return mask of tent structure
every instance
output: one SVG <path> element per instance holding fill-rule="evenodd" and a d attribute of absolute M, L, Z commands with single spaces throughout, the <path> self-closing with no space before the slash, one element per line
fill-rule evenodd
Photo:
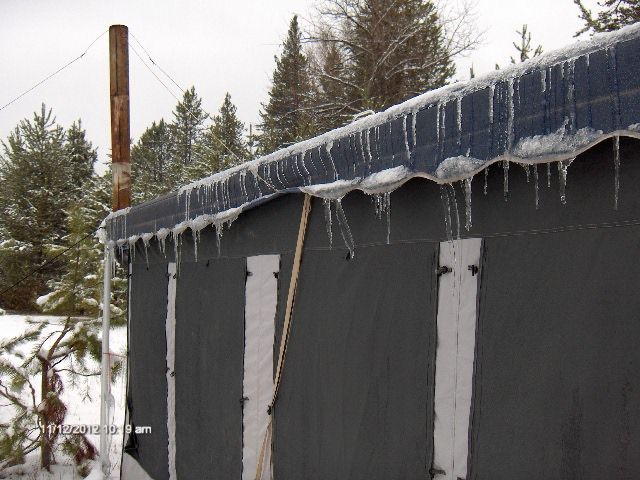
<path fill-rule="evenodd" d="M 151 433 L 129 434 L 122 469 L 122 479 L 391 479 L 636 478 L 640 472 L 640 261 L 640 26 L 631 26 L 471 81 L 444 87 L 326 134 L 183 187 L 180 191 L 108 216 L 102 230 L 104 241 L 130 265 L 130 286 L 127 421 L 130 427 L 151 427 Z"/>

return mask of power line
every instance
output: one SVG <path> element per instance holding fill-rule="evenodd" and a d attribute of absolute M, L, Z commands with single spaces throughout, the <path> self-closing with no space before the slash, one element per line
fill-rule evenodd
<path fill-rule="evenodd" d="M 46 77 L 28 89 L 23 92 L 0 108 L 0 112 L 14 103 L 41 85 L 67 68 L 77 61 L 83 58 L 92 46 L 103 36 L 109 31 L 107 30 L 102 33 L 90 43 L 86 49 L 78 56 L 61 67 L 57 70 Z"/>
<path fill-rule="evenodd" d="M 152 74 L 158 81 L 168 92 L 171 95 L 180 103 L 181 101 L 167 86 L 158 76 L 144 60 L 134 47 L 130 44 L 130 48 L 143 64 Z M 211 132 L 209 132 L 213 139 L 215 140 L 230 153 L 240 162 L 242 161 L 223 141 Z M 198 122 L 207 118 L 213 118 L 209 113 L 203 110 L 206 115 L 203 119 L 199 119 L 191 110 L 186 111 Z M 154 65 L 158 66 L 157 63 L 154 62 Z M 183 89 L 182 94 L 186 93 Z M 178 84 L 174 82 L 174 84 Z"/>
<path fill-rule="evenodd" d="M 134 40 L 147 55 L 148 58 L 151 62 L 154 65 L 182 92 L 184 93 L 185 89 L 180 86 L 160 65 L 155 62 L 148 51 L 135 36 L 133 33 L 129 33 Z"/>
<path fill-rule="evenodd" d="M 167 86 L 158 76 L 145 61 L 131 43 L 128 45 L 141 62 L 167 91 L 170 95 L 180 103 L 181 101 Z M 165 70 L 161 68 L 159 64 L 152 59 L 148 51 L 134 35 L 130 32 L 135 41 L 147 55 L 152 64 L 158 68 L 182 93 L 184 95 L 186 92 Z M 242 163 L 242 159 L 234 152 L 218 137 L 208 128 L 208 134 L 235 158 L 238 162 Z M 279 190 L 269 182 L 256 173 L 258 178 L 275 191 Z M 186 111 L 198 122 L 200 121 L 190 109 Z M 208 118 L 212 118 L 214 117 L 203 109 L 202 111 L 207 115 L 202 120 Z M 201 145 L 213 153 L 216 153 L 211 148 L 206 145 Z"/>
<path fill-rule="evenodd" d="M 169 93 L 171 96 L 179 102 L 181 101 L 166 85 L 156 74 L 147 64 L 142 57 L 137 51 L 130 43 L 129 47 L 139 59 L 142 63 L 158 81 Z"/>

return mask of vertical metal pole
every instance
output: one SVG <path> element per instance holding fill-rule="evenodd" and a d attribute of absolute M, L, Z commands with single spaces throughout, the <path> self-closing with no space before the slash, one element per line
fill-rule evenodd
<path fill-rule="evenodd" d="M 111 288 L 112 262 L 111 257 L 114 253 L 109 245 L 107 244 L 104 251 L 104 272 L 102 322 L 102 358 L 101 381 L 100 424 L 100 457 L 102 464 L 103 473 L 107 475 L 110 468 L 110 462 L 108 448 L 108 434 L 108 417 L 110 390 L 110 357 L 109 353 L 110 307 Z"/>
<path fill-rule="evenodd" d="M 116 211 L 130 206 L 130 178 L 131 174 L 130 155 L 129 65 L 128 46 L 128 28 L 123 25 L 112 25 L 109 29 L 110 90 L 111 121 L 112 159 L 113 187 L 112 192 L 112 202 L 113 210 Z"/>

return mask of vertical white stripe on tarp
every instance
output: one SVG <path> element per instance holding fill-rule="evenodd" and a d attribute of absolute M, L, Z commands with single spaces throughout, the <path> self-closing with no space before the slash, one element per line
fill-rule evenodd
<path fill-rule="evenodd" d="M 176 467 L 176 429 L 175 406 L 175 337 L 176 319 L 175 312 L 176 290 L 177 277 L 176 272 L 176 263 L 170 262 L 167 269 L 168 279 L 166 327 L 166 347 L 167 352 L 166 356 L 167 400 L 167 420 L 168 442 L 168 458 L 169 480 L 177 480 Z"/>
<path fill-rule="evenodd" d="M 434 458 L 433 465 L 436 472 L 435 478 L 441 480 L 465 479 L 467 474 L 467 466 L 470 410 L 471 404 L 476 330 L 478 274 L 469 268 L 479 266 L 482 239 L 465 239 L 440 243 L 439 266 L 452 268 L 452 272 L 441 274 L 439 280 L 437 327 L 437 336 L 434 420 Z"/>
<path fill-rule="evenodd" d="M 243 391 L 243 480 L 255 480 L 258 459 L 269 420 L 267 410 L 273 391 L 273 356 L 277 299 L 277 280 L 276 275 L 279 270 L 280 258 L 278 254 L 247 257 L 247 270 L 245 310 L 245 341 Z M 267 469 L 270 462 L 270 448 L 267 448 L 264 464 Z"/>

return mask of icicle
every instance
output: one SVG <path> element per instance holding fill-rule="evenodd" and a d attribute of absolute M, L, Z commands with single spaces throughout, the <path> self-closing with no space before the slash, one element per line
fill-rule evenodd
<path fill-rule="evenodd" d="M 192 229 L 191 230 L 192 236 L 194 244 L 194 259 L 197 264 L 198 258 L 198 232 Z"/>
<path fill-rule="evenodd" d="M 561 203 L 566 205 L 566 192 L 567 174 L 568 166 L 572 163 L 573 159 L 569 160 L 561 161 L 557 162 L 558 166 L 559 178 L 559 188 Z"/>
<path fill-rule="evenodd" d="M 114 278 L 117 266 L 115 251 L 115 245 L 113 241 L 109 241 L 107 248 L 109 252 L 110 267 L 112 276 Z"/>
<path fill-rule="evenodd" d="M 463 180 L 464 185 L 465 197 L 465 228 L 468 232 L 472 226 L 472 214 L 471 205 L 472 197 L 471 199 L 472 191 L 472 183 L 473 177 L 470 177 Z"/>
<path fill-rule="evenodd" d="M 456 107 L 456 113 L 457 117 L 456 119 L 458 136 L 457 141 L 457 145 L 459 149 L 461 148 L 462 140 L 462 105 L 461 98 L 459 97 L 457 98 Z"/>
<path fill-rule="evenodd" d="M 161 228 L 161 229 L 157 231 L 156 235 L 160 243 L 160 249 L 166 259 L 166 239 L 170 232 L 170 230 L 166 228 Z"/>
<path fill-rule="evenodd" d="M 304 160 L 304 158 L 307 153 L 305 150 L 303 153 L 302 151 L 302 161 L 301 159 L 302 165 L 302 170 L 303 168 L 305 174 L 307 177 L 307 185 L 311 185 L 311 175 L 307 169 L 307 165 Z"/>
<path fill-rule="evenodd" d="M 143 243 L 144 251 L 145 255 L 145 259 L 147 267 L 149 266 L 148 254 L 148 250 L 150 242 L 154 235 L 151 233 L 146 233 L 141 236 Z"/>
<path fill-rule="evenodd" d="M 547 187 L 550 188 L 551 186 L 551 162 L 547 163 Z"/>
<path fill-rule="evenodd" d="M 258 198 L 262 197 L 263 194 L 260 187 L 260 182 L 259 182 L 257 170 L 256 169 L 256 173 L 253 175 L 254 181 L 255 190 L 258 192 L 257 195 Z"/>
<path fill-rule="evenodd" d="M 291 158 L 293 158 L 293 164 L 295 168 L 295 170 L 298 176 L 299 176 L 303 183 L 303 185 L 306 180 L 306 179 L 302 173 L 299 166 L 299 155 L 295 155 Z"/>
<path fill-rule="evenodd" d="M 412 110 L 412 133 L 413 138 L 412 140 L 413 144 L 413 148 L 414 150 L 417 144 L 416 123 L 417 115 L 418 111 L 414 110 L 413 112 Z"/>
<path fill-rule="evenodd" d="M 410 158 L 410 151 L 408 139 L 407 124 L 408 117 L 406 114 L 403 119 L 403 132 L 406 157 L 408 161 Z"/>
<path fill-rule="evenodd" d="M 546 68 L 540 71 L 541 77 L 541 92 L 544 94 L 546 91 L 546 76 L 547 78 L 546 72 L 547 74 Z"/>
<path fill-rule="evenodd" d="M 506 202 L 508 200 L 509 184 L 509 180 L 508 176 L 509 172 L 509 163 L 506 159 L 503 162 L 503 169 L 504 175 L 503 186 L 504 198 Z"/>
<path fill-rule="evenodd" d="M 559 187 L 560 197 L 562 204 L 566 204 L 566 171 L 562 162 L 562 161 L 557 162 L 558 167 L 559 179 Z"/>
<path fill-rule="evenodd" d="M 181 238 L 181 234 L 180 233 L 176 234 L 174 232 L 173 236 L 174 250 L 174 260 L 176 264 L 176 269 L 178 273 L 180 270 L 180 250 L 179 246 Z"/>
<path fill-rule="evenodd" d="M 223 233 L 223 228 L 224 224 L 221 222 L 215 222 L 214 225 L 216 233 L 216 241 L 218 256 L 219 258 L 221 251 L 221 240 Z"/>
<path fill-rule="evenodd" d="M 186 221 L 189 217 L 189 207 L 190 191 L 186 190 L 183 193 L 185 208 L 185 219 Z"/>
<path fill-rule="evenodd" d="M 488 113 L 489 115 L 489 124 L 492 125 L 493 123 L 494 111 L 493 113 L 494 108 L 494 104 L 495 86 L 493 83 L 491 86 L 490 84 L 489 103 Z"/>
<path fill-rule="evenodd" d="M 440 194 L 444 213 L 445 231 L 448 242 L 453 242 L 452 226 L 451 215 L 451 209 L 449 197 L 448 192 L 445 185 L 440 185 Z"/>
<path fill-rule="evenodd" d="M 389 133 L 388 131 L 389 137 L 387 138 L 392 138 L 393 136 L 392 126 L 392 122 L 390 122 L 388 123 L 389 129 Z M 392 156 L 391 161 L 392 165 L 395 164 L 395 153 L 392 149 Z"/>
<path fill-rule="evenodd" d="M 614 139 L 614 210 L 618 210 L 619 196 L 620 180 L 619 176 L 620 170 L 620 155 L 619 136 L 615 136 Z"/>
<path fill-rule="evenodd" d="M 239 173 L 241 192 L 245 201 L 248 200 L 248 195 L 246 187 L 246 170 L 244 170 Z"/>
<path fill-rule="evenodd" d="M 375 206 L 375 213 L 377 218 L 381 220 L 384 212 L 387 224 L 387 234 L 386 241 L 388 245 L 390 242 L 390 233 L 391 229 L 390 222 L 390 192 L 380 194 L 374 194 L 373 198 Z"/>
<path fill-rule="evenodd" d="M 367 160 L 365 155 L 364 136 L 364 132 L 360 130 L 359 134 L 360 148 L 363 165 L 367 163 Z"/>
<path fill-rule="evenodd" d="M 569 112 L 570 130 L 571 132 L 575 131 L 576 108 L 575 99 L 575 59 L 571 59 L 568 63 L 568 79 L 567 98 L 567 102 L 569 106 Z"/>
<path fill-rule="evenodd" d="M 453 206 L 453 210 L 455 214 L 456 226 L 456 238 L 459 239 L 460 237 L 460 218 L 455 189 L 453 184 L 449 184 L 450 189 L 450 193 L 452 200 Z"/>
<path fill-rule="evenodd" d="M 284 181 L 283 187 L 285 188 L 290 184 L 289 180 L 286 175 L 289 160 L 290 160 L 288 156 L 287 158 L 285 158 L 279 162 L 278 162 L 282 171 L 282 177 Z"/>
<path fill-rule="evenodd" d="M 119 239 L 116 243 L 120 257 L 121 259 L 124 253 L 124 245 L 127 241 L 123 239 Z M 117 265 L 116 258 L 115 254 L 111 256 L 112 264 L 112 276 L 115 276 Z"/>
<path fill-rule="evenodd" d="M 388 192 L 384 194 L 384 207 L 386 211 L 387 225 L 387 244 L 390 244 L 391 221 L 391 205 L 390 196 L 391 194 L 392 193 Z"/>
<path fill-rule="evenodd" d="M 345 243 L 345 245 L 349 251 L 351 259 L 355 258 L 355 245 L 346 216 L 341 203 L 341 199 L 335 200 L 336 214 L 342 237 Z"/>
<path fill-rule="evenodd" d="M 534 164 L 533 167 L 534 184 L 535 194 L 535 205 L 536 211 L 539 207 L 539 194 L 538 173 L 537 164 Z"/>
<path fill-rule="evenodd" d="M 318 146 L 317 149 L 318 157 L 322 165 L 326 175 L 328 175 L 328 171 L 324 162 L 322 158 L 320 146 Z M 311 151 L 310 154 L 311 156 Z"/>
<path fill-rule="evenodd" d="M 440 142 L 440 125 L 441 109 L 441 105 L 439 102 L 436 107 L 436 138 L 438 145 Z"/>
<path fill-rule="evenodd" d="M 325 221 L 329 242 L 330 249 L 332 246 L 332 220 L 331 203 L 331 199 L 323 199 Z"/>
<path fill-rule="evenodd" d="M 514 102 L 514 82 L 513 78 L 510 78 L 508 84 L 508 108 L 509 106 L 507 122 L 508 140 L 507 149 L 510 151 L 513 145 L 514 137 L 515 134 L 514 129 L 514 117 L 515 113 Z"/>
<path fill-rule="evenodd" d="M 484 191 L 483 189 L 484 195 L 487 195 L 488 189 L 488 183 L 489 171 L 489 167 L 488 165 L 485 169 L 484 174 L 485 172 L 484 181 Z"/>
<path fill-rule="evenodd" d="M 380 219 L 381 217 L 381 195 L 379 194 L 374 194 L 372 197 L 374 203 L 375 213 L 376 218 Z"/>
<path fill-rule="evenodd" d="M 231 200 L 229 184 L 230 183 L 230 179 L 228 176 L 224 181 L 226 197 L 226 209 L 232 208 L 231 207 Z"/>
<path fill-rule="evenodd" d="M 277 166 L 280 170 L 281 177 L 281 181 L 283 188 L 287 188 L 286 187 L 289 183 L 288 179 L 286 175 L 286 170 L 287 158 L 284 158 L 277 162 Z"/>
<path fill-rule="evenodd" d="M 372 194 L 372 200 L 374 204 L 376 218 L 381 220 L 383 215 L 384 213 L 386 218 L 387 224 L 387 244 L 391 243 L 390 242 L 390 214 L 391 216 L 390 207 L 390 192 L 379 194 Z"/>
<path fill-rule="evenodd" d="M 366 132 L 366 148 L 368 155 L 369 163 L 372 163 L 373 159 L 371 151 L 370 133 L 370 129 L 367 129 Z"/>
<path fill-rule="evenodd" d="M 131 236 L 128 240 L 128 248 L 130 253 L 131 259 L 133 262 L 135 259 L 135 252 L 136 254 L 135 244 L 137 241 L 139 237 L 137 236 Z"/>
<path fill-rule="evenodd" d="M 334 180 L 338 180 L 338 173 L 334 162 L 332 157 L 331 150 L 333 146 L 333 142 L 331 141 L 325 145 L 325 148 L 332 166 L 334 173 Z"/>
<path fill-rule="evenodd" d="M 279 183 L 281 184 L 282 188 L 286 188 L 284 183 L 280 175 L 280 163 L 279 161 L 275 163 L 276 177 Z M 225 205 L 226 203 L 226 195 L 225 197 Z"/>
<path fill-rule="evenodd" d="M 530 183 L 530 165 L 528 164 L 521 164 L 526 174 L 526 182 L 529 183 Z"/>

